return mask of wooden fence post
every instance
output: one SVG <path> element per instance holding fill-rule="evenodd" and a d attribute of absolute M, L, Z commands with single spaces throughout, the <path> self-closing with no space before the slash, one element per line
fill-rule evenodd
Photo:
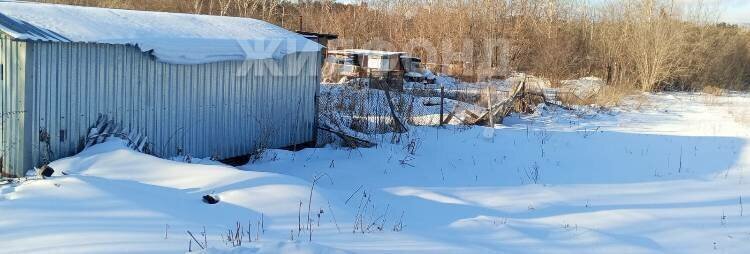
<path fill-rule="evenodd" d="M 443 126 L 444 116 L 444 86 L 441 85 L 440 90 L 440 121 L 439 125 L 442 126 Z"/>
<path fill-rule="evenodd" d="M 489 112 L 493 112 L 492 96 L 491 87 L 488 86 L 487 89 L 488 107 Z M 494 118 L 492 114 L 489 114 L 489 123 L 491 128 L 494 128 Z"/>

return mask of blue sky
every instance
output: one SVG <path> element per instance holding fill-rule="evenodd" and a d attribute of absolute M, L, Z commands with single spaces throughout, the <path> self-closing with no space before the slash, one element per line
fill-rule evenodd
<path fill-rule="evenodd" d="M 690 5 L 694 5 L 703 4 L 708 7 L 716 10 L 720 12 L 719 22 L 720 21 L 731 23 L 750 23 L 750 0 L 675 0 L 675 2 Z M 589 0 L 593 2 L 602 2 L 609 1 L 611 0 Z"/>
<path fill-rule="evenodd" d="M 750 23 L 750 0 L 675 0 L 676 2 L 686 4 L 704 4 L 710 7 L 715 7 L 721 14 L 720 21 L 731 23 Z M 602 1 L 600 0 L 593 0 L 596 1 Z"/>
<path fill-rule="evenodd" d="M 723 14 L 722 20 L 724 21 L 736 23 L 750 23 L 750 1 L 746 0 L 730 0 L 722 4 Z"/>

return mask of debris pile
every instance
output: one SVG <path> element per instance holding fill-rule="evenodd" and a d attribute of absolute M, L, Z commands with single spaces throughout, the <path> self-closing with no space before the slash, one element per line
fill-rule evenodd
<path fill-rule="evenodd" d="M 442 123 L 446 124 L 459 115 L 465 116 L 460 119 L 463 124 L 470 125 L 487 125 L 493 123 L 502 123 L 504 118 L 514 112 L 528 114 L 533 113 L 537 105 L 544 104 L 550 106 L 555 106 L 569 110 L 570 108 L 562 105 L 550 98 L 549 94 L 555 96 L 556 92 L 550 88 L 549 81 L 533 77 L 525 77 L 518 84 L 513 86 L 504 99 L 494 102 L 491 99 L 486 110 L 481 112 L 473 112 L 467 109 L 456 107 Z"/>

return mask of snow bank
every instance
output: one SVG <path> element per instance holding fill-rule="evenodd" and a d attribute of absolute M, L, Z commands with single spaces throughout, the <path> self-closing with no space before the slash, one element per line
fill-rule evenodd
<path fill-rule="evenodd" d="M 0 1 L 0 29 L 16 39 L 27 40 L 121 44 L 138 46 L 142 52 L 150 52 L 161 61 L 176 64 L 194 64 L 236 60 L 280 58 L 286 55 L 299 52 L 318 52 L 322 46 L 294 33 L 263 21 L 245 18 L 139 11 L 110 9 L 9 1 Z"/>
<path fill-rule="evenodd" d="M 750 123 L 736 117 L 750 115 L 750 95 L 719 96 L 718 103 L 706 104 L 700 101 L 701 95 L 683 94 L 646 95 L 651 104 L 643 105 L 631 100 L 614 114 L 599 113 L 590 117 L 559 109 L 510 118 L 498 127 L 492 140 L 483 137 L 483 128 L 447 126 L 443 128 L 414 127 L 395 144 L 387 133 L 375 148 L 353 150 L 325 148 L 306 149 L 299 151 L 267 150 L 262 159 L 238 169 L 224 165 L 200 165 L 176 162 L 136 153 L 114 139 L 87 149 L 81 154 L 52 163 L 52 167 L 69 174 L 15 185 L 0 186 L 0 252 L 15 253 L 186 253 L 189 239 L 186 229 L 199 235 L 205 225 L 210 253 L 341 253 L 338 249 L 362 253 L 747 253 L 750 228 L 750 217 L 745 216 L 741 198 L 747 203 L 748 182 L 744 178 L 750 165 Z M 220 239 L 239 222 L 257 225 L 262 213 L 264 226 L 259 240 L 233 249 Z M 313 243 L 307 243 L 307 232 L 296 233 L 305 217 L 311 190 L 309 180 L 326 173 L 315 186 L 312 199 Z M 385 230 L 362 233 L 354 227 L 355 225 L 383 225 Z M 201 203 L 200 197 L 212 193 L 222 200 L 214 206 Z"/>

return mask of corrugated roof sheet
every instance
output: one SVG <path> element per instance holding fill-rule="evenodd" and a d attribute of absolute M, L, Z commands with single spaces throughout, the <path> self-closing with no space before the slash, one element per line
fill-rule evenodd
<path fill-rule="evenodd" d="M 124 10 L 0 0 L 0 30 L 17 39 L 24 40 L 64 42 L 83 42 L 134 45 L 138 47 L 144 52 L 150 52 L 162 61 L 179 64 L 192 64 L 234 60 L 280 58 L 290 53 L 319 51 L 322 46 L 295 33 L 263 21 L 246 18 Z"/>
<path fill-rule="evenodd" d="M 42 40 L 48 41 L 52 41 L 69 42 L 70 40 L 61 35 L 54 32 L 45 29 L 39 28 L 33 25 L 23 21 L 17 20 L 0 13 L 0 30 L 4 31 L 12 35 L 23 34 L 29 35 Z"/>

